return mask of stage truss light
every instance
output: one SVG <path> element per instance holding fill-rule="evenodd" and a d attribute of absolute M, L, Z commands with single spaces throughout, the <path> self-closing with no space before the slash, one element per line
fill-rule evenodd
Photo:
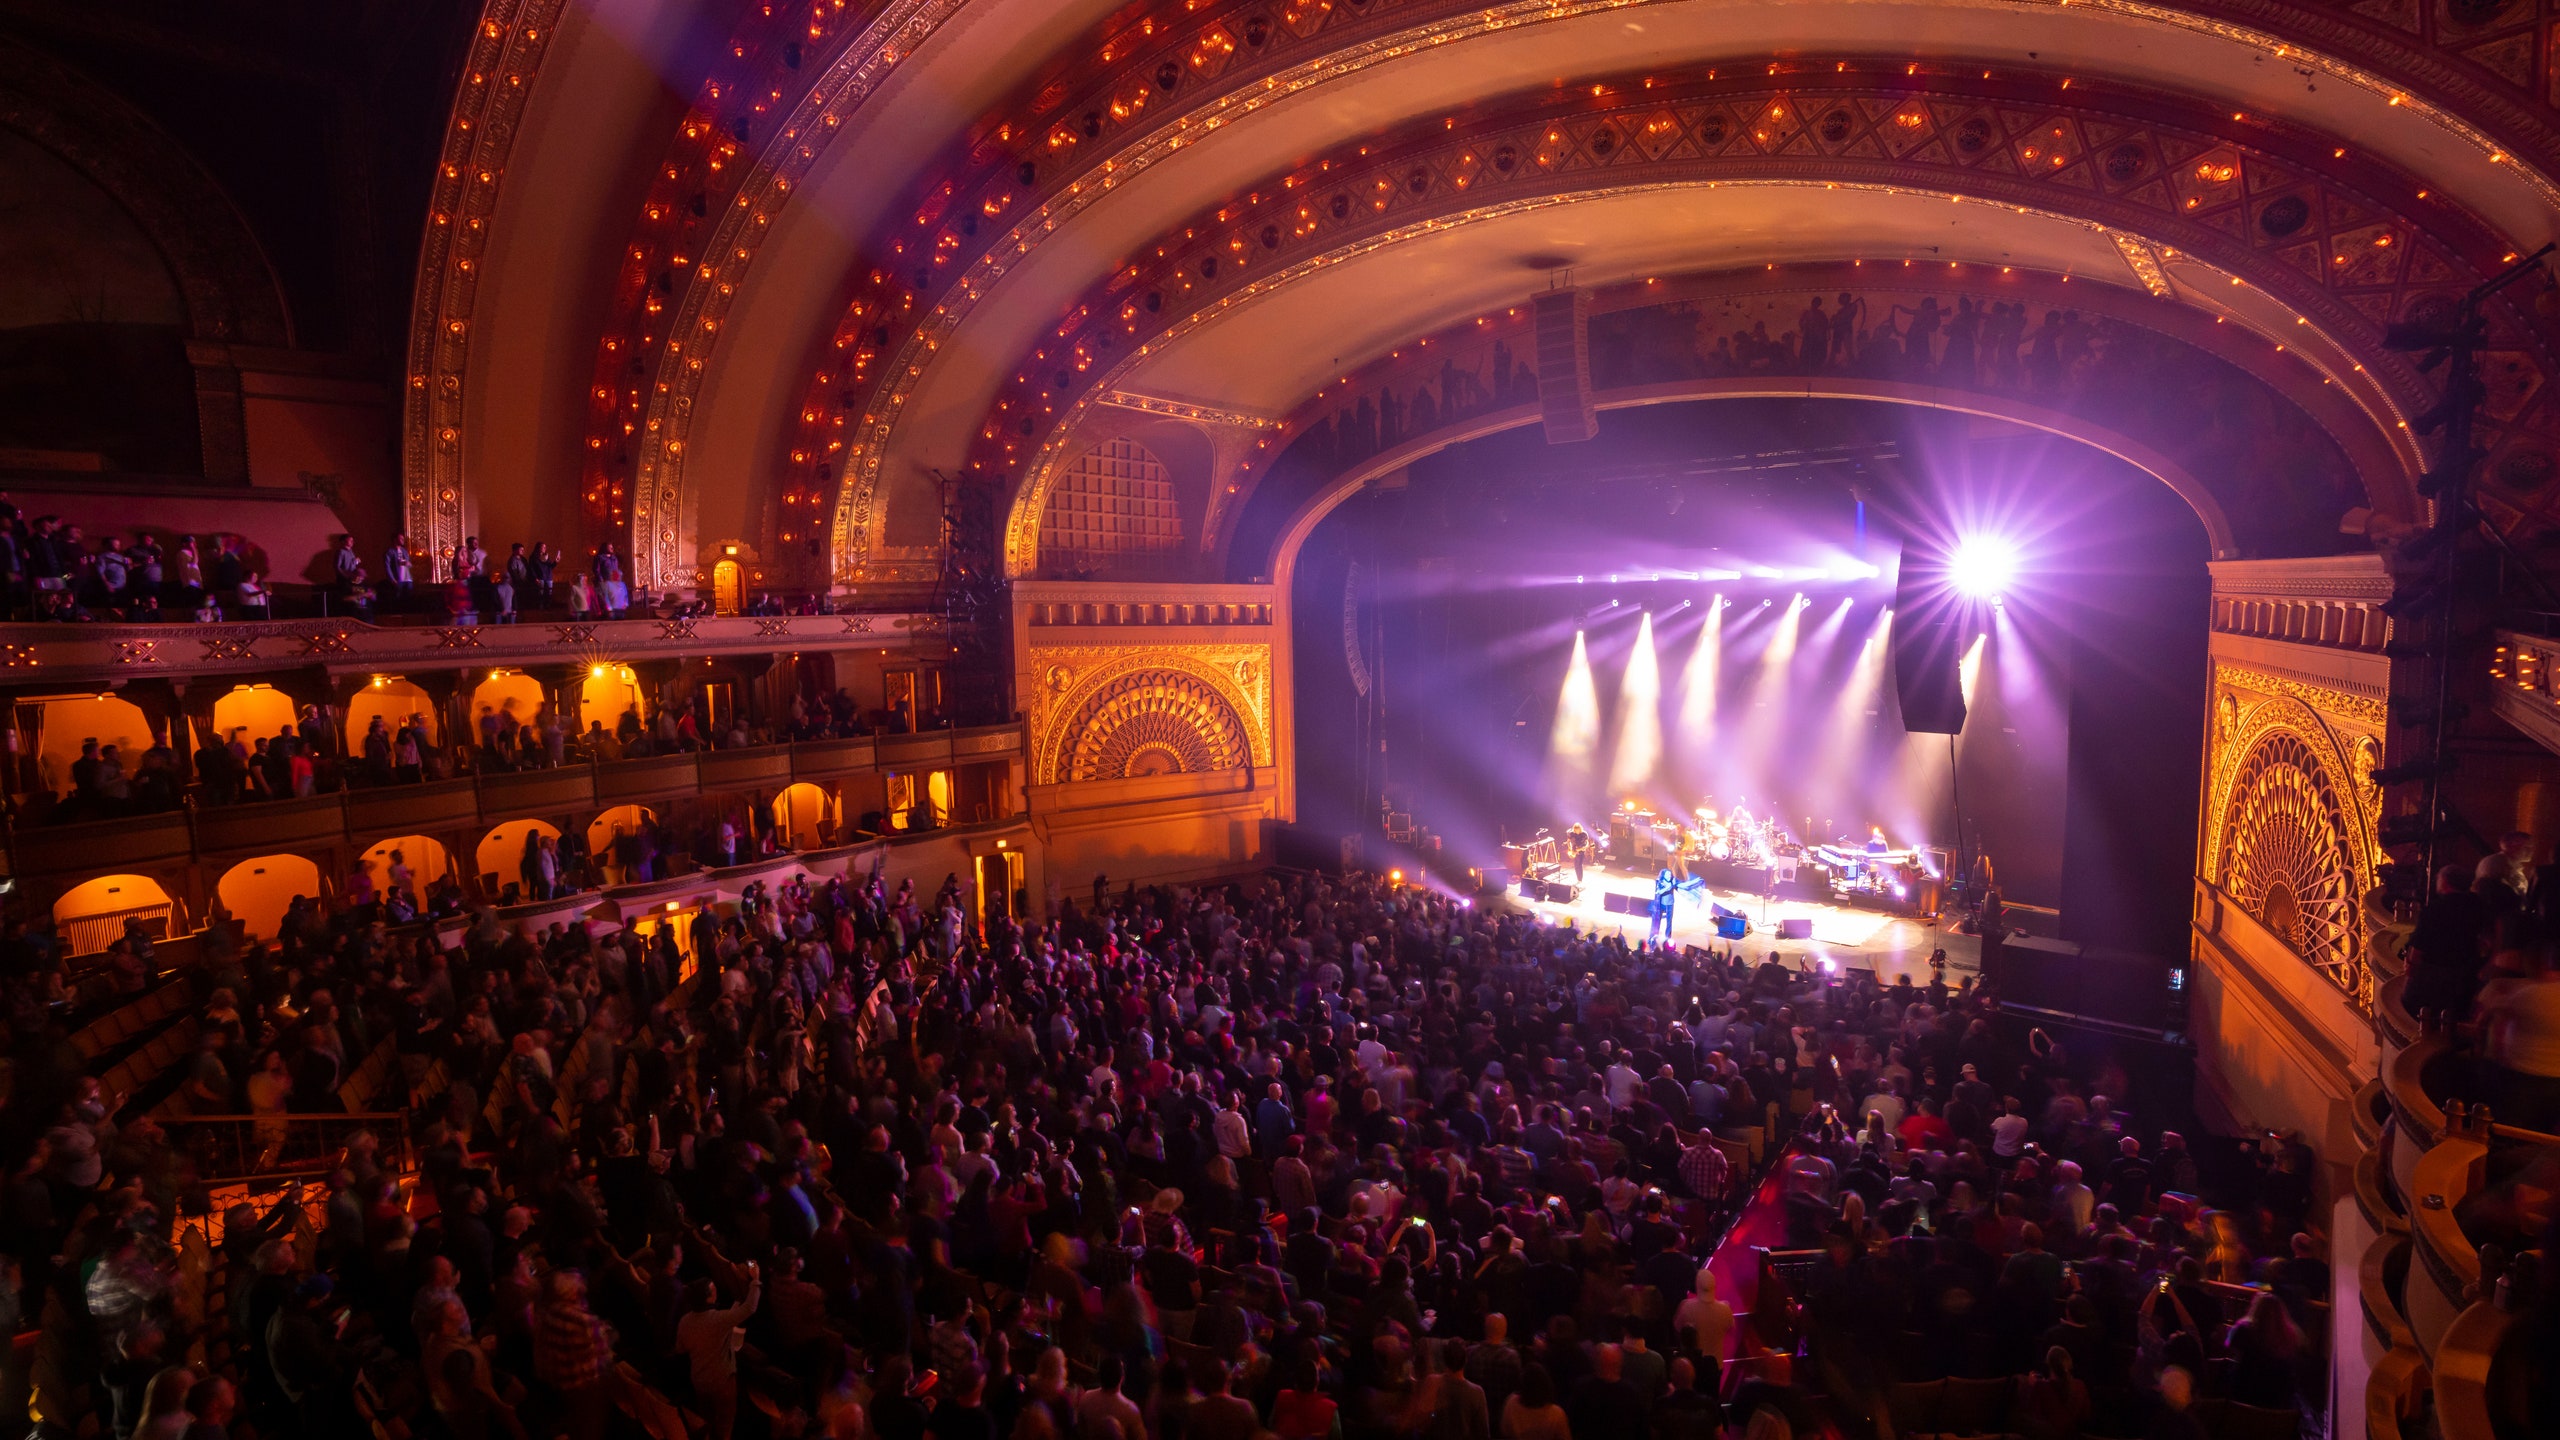
<path fill-rule="evenodd" d="M 1950 555 L 1946 572 L 1948 583 L 1960 594 L 1979 600 L 1998 600 L 2015 581 L 2019 567 L 2018 549 L 2014 542 L 1992 535 L 1976 535 L 1961 539 Z"/>

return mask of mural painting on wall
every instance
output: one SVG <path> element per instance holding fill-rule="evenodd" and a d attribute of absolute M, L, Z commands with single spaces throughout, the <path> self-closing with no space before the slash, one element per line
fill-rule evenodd
<path fill-rule="evenodd" d="M 2152 447 L 2191 471 L 2219 500 L 2245 553 L 2263 556 L 2328 552 L 2338 547 L 2338 518 L 2363 500 L 2362 486 L 2344 452 L 2326 431 L 2266 382 L 2199 348 L 2117 317 L 2037 302 L 1918 290 L 1818 291 L 1803 289 L 1674 302 L 1594 314 L 1588 323 L 1592 382 L 1598 392 L 1745 376 L 1833 376 L 1976 392 L 2074 416 Z M 1535 401 L 1537 386 L 1524 335 L 1448 345 L 1437 367 L 1398 367 L 1378 383 L 1356 387 L 1314 420 L 1274 467 L 1275 475 L 1328 476 L 1442 428 Z"/>

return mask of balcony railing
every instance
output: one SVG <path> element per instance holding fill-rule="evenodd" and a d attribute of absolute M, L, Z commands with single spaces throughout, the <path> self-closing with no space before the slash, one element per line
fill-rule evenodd
<path fill-rule="evenodd" d="M 345 618 L 201 623 L 0 624 L 0 677 L 20 683 L 109 683 L 160 674 L 191 678 L 314 664 L 350 673 L 493 665 L 583 664 L 605 655 L 618 661 L 667 654 L 694 656 L 903 646 L 926 639 L 942 644 L 943 616 L 877 613 L 845 615 L 529 621 L 510 625 L 374 625 Z"/>
<path fill-rule="evenodd" d="M 203 807 L 89 823 L 23 829 L 13 835 L 17 874 L 34 876 L 133 868 L 201 857 L 242 856 L 487 825 L 534 815 L 564 814 L 706 794 L 779 790 L 792 783 L 833 781 L 866 773 L 925 771 L 1022 757 L 1023 726 L 1008 725 L 679 754 L 522 772 L 500 772 L 411 786 L 391 786 L 304 798 Z"/>
<path fill-rule="evenodd" d="M 2547 749 L 2560 754 L 2560 640 L 2502 628 L 2492 635 L 2489 663 L 2492 709 L 2498 716 Z"/>

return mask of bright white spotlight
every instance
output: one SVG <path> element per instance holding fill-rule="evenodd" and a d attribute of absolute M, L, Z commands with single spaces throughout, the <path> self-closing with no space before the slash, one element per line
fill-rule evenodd
<path fill-rule="evenodd" d="M 1960 540 L 1950 557 L 1946 572 L 1949 582 L 1958 592 L 1975 599 L 1991 599 L 2002 595 L 2014 581 L 2018 571 L 2019 557 L 2015 543 L 1993 536 L 1977 535 Z"/>

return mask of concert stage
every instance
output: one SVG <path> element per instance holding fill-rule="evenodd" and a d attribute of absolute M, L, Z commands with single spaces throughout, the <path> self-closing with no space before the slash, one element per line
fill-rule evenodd
<path fill-rule="evenodd" d="M 1755 958 L 1773 950 L 1790 960 L 1808 953 L 1846 970 L 1873 969 L 1886 981 L 1908 972 L 1918 984 L 1929 980 L 1928 957 L 1937 947 L 1947 949 L 1949 983 L 1979 971 L 1980 939 L 1928 922 L 1870 910 L 1790 898 L 1771 899 L 1709 885 L 1703 895 L 1694 890 L 1682 891 L 1674 919 L 1673 940 L 1681 944 L 1720 949 L 1730 947 Z M 1632 943 L 1644 939 L 1649 923 L 1645 915 L 1611 911 L 1606 897 L 1616 895 L 1650 903 L 1654 879 L 1593 865 L 1572 904 L 1529 899 L 1514 889 L 1505 898 L 1552 922 L 1603 934 L 1622 934 Z M 1750 935 L 1739 941 L 1724 941 L 1715 934 L 1711 904 L 1742 913 L 1750 920 Z M 1792 919 L 1811 922 L 1811 939 L 1778 939 L 1779 922 Z M 1570 868 L 1557 873 L 1558 880 L 1570 881 Z"/>

